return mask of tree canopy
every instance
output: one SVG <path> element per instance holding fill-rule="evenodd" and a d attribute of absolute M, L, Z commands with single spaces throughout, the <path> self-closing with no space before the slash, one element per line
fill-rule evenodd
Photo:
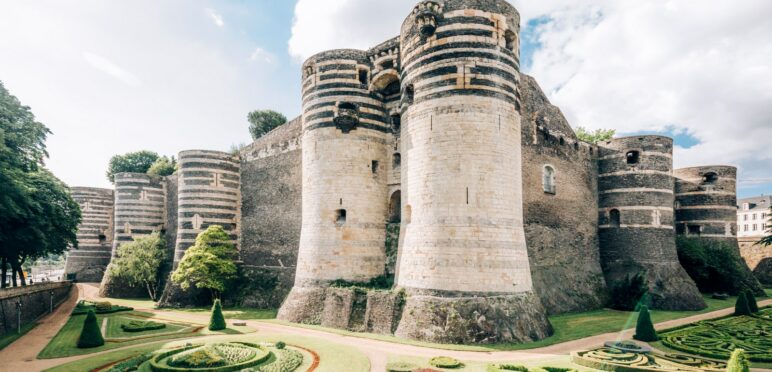
<path fill-rule="evenodd" d="M 1 286 L 6 288 L 6 273 L 9 265 L 12 270 L 12 282 L 16 286 L 18 276 L 22 285 L 26 285 L 22 267 L 25 262 L 53 254 L 61 254 L 71 246 L 77 247 L 76 231 L 81 220 L 80 207 L 71 197 L 69 188 L 44 167 L 44 160 L 47 156 L 45 141 L 50 130 L 41 123 L 37 122 L 29 107 L 23 106 L 0 82 L 0 245 Z"/>
<path fill-rule="evenodd" d="M 160 284 L 160 272 L 162 267 L 168 262 L 169 258 L 165 246 L 165 241 L 159 232 L 155 232 L 149 236 L 137 238 L 132 242 L 121 245 L 118 249 L 116 257 L 111 262 L 109 268 L 111 275 L 123 278 L 131 284 L 144 286 L 147 290 L 151 300 L 156 301 Z"/>
<path fill-rule="evenodd" d="M 589 143 L 596 144 L 599 142 L 606 141 L 612 139 L 616 133 L 616 130 L 610 129 L 597 129 L 593 131 L 589 131 L 583 127 L 576 127 L 576 133 L 577 137 L 581 140 Z"/>
<path fill-rule="evenodd" d="M 195 245 L 187 249 L 177 268 L 172 274 L 171 280 L 178 284 L 184 291 L 193 286 L 197 288 L 209 290 L 213 299 L 218 299 L 222 293 L 226 291 L 228 287 L 237 276 L 237 268 L 234 262 L 237 252 L 235 247 L 231 242 L 231 238 L 220 225 L 211 225 L 197 236 Z"/>
<path fill-rule="evenodd" d="M 115 175 L 121 173 L 147 173 L 154 164 L 159 158 L 158 154 L 151 151 L 144 150 L 120 155 L 115 155 L 110 159 L 106 175 L 109 181 L 113 183 L 115 182 Z"/>
<path fill-rule="evenodd" d="M 150 167 L 147 171 L 147 174 L 153 176 L 168 176 L 173 174 L 177 169 L 177 162 L 174 156 L 171 157 L 163 156 L 157 159 Z"/>
<path fill-rule="evenodd" d="M 277 127 L 287 122 L 287 118 L 283 114 L 270 110 L 257 110 L 251 112 L 246 116 L 250 124 L 249 130 L 254 140 L 256 140 Z"/>

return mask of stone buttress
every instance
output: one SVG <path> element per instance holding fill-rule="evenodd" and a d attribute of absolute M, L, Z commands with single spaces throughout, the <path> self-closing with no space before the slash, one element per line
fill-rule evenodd
<path fill-rule="evenodd" d="M 696 286 L 679 263 L 675 243 L 674 218 L 674 202 L 672 160 L 673 142 L 671 138 L 656 136 L 638 136 L 613 139 L 599 144 L 599 233 L 601 257 L 601 264 L 610 287 L 638 274 L 646 274 L 653 308 L 665 310 L 696 310 L 704 308 L 705 304 Z"/>
<path fill-rule="evenodd" d="M 78 248 L 70 251 L 65 264 L 65 274 L 69 277 L 74 276 L 72 279 L 82 282 L 101 282 L 112 255 L 113 232 L 114 194 L 113 190 L 107 189 L 83 187 L 73 187 L 71 191 L 73 199 L 79 204 L 82 214 L 82 220 L 77 231 Z"/>

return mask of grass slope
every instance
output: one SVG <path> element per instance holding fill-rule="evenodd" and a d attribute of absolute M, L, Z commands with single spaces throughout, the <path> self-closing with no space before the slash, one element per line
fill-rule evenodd
<path fill-rule="evenodd" d="M 35 321 L 24 325 L 21 329 L 21 333 L 18 333 L 14 330 L 7 334 L 0 337 L 0 350 L 4 349 L 4 348 L 23 336 L 38 325 L 37 321 Z"/>

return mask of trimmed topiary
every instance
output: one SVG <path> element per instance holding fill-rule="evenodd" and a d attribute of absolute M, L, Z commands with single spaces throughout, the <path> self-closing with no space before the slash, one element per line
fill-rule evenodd
<path fill-rule="evenodd" d="M 745 292 L 744 291 L 739 294 L 736 302 L 734 315 L 736 316 L 747 315 L 751 315 L 751 311 L 749 306 Z"/>
<path fill-rule="evenodd" d="M 445 356 L 437 356 L 439 357 L 434 357 L 429 360 L 429 364 L 435 367 L 442 368 L 452 369 L 461 367 L 461 362 L 454 358 Z"/>
<path fill-rule="evenodd" d="M 286 346 L 285 342 L 282 341 L 278 341 L 275 345 L 276 349 L 278 349 L 280 350 L 285 348 Z"/>
<path fill-rule="evenodd" d="M 77 343 L 77 348 L 92 348 L 104 345 L 104 340 L 99 326 L 97 320 L 96 315 L 93 310 L 89 310 L 83 324 L 83 327 Z"/>
<path fill-rule="evenodd" d="M 758 313 L 759 311 L 757 300 L 755 296 L 751 290 L 746 290 L 746 298 L 750 312 L 753 313 Z"/>
<path fill-rule="evenodd" d="M 213 331 L 222 330 L 226 329 L 227 326 L 223 315 L 220 300 L 216 299 L 213 306 L 210 320 L 208 329 Z"/>
<path fill-rule="evenodd" d="M 658 337 L 653 325 L 648 309 L 648 307 L 644 305 L 645 306 L 641 306 L 637 321 L 635 334 L 633 338 L 640 341 L 649 342 L 657 341 Z"/>
<path fill-rule="evenodd" d="M 411 372 L 417 369 L 418 367 L 417 365 L 407 362 L 391 362 L 386 364 L 386 372 Z"/>
<path fill-rule="evenodd" d="M 731 357 L 727 365 L 727 372 L 749 372 L 749 361 L 743 349 L 735 349 L 732 353 Z"/>
<path fill-rule="evenodd" d="M 529 370 L 528 368 L 522 365 L 518 365 L 506 363 L 502 363 L 500 364 L 493 364 L 489 366 L 488 370 L 491 371 L 497 372 L 502 371 L 511 371 L 524 372 L 528 372 Z"/>

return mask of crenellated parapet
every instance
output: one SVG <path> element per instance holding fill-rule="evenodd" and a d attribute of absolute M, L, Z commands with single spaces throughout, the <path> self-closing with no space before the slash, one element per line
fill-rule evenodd
<path fill-rule="evenodd" d="M 73 187 L 71 191 L 73 199 L 78 203 L 81 209 L 82 219 L 77 231 L 78 249 L 71 250 L 66 260 L 65 273 L 68 277 L 75 276 L 71 279 L 83 282 L 100 282 L 110 261 L 112 249 L 113 239 L 114 191 L 109 189 L 82 187 Z"/>

